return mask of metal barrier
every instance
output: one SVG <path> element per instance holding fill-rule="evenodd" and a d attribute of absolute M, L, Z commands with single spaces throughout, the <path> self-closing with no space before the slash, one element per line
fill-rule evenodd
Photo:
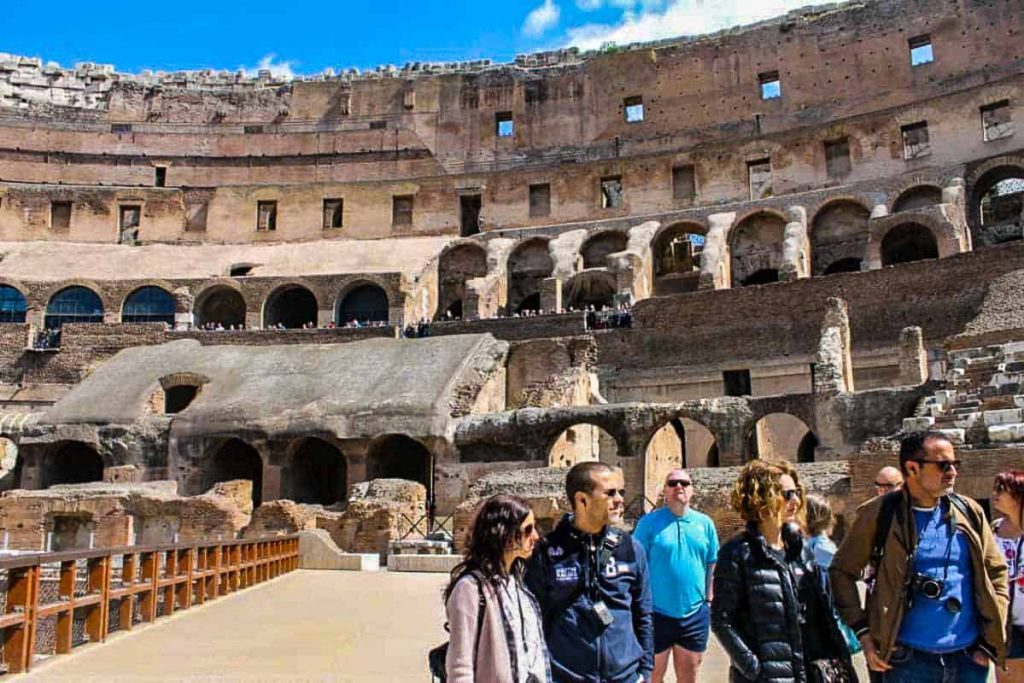
<path fill-rule="evenodd" d="M 449 541 L 453 540 L 454 520 L 454 515 L 440 518 L 426 514 L 420 516 L 414 520 L 405 514 L 400 512 L 400 518 L 408 526 L 400 535 L 398 540 L 403 541 L 415 535 L 424 538 L 434 534 L 443 534 Z"/>
<path fill-rule="evenodd" d="M 75 644 L 74 632 L 76 613 L 84 616 L 84 632 L 81 639 L 86 642 L 103 642 L 111 630 L 130 630 L 136 622 L 152 622 L 160 617 L 272 579 L 298 568 L 298 535 L 258 539 L 52 553 L 15 556 L 0 560 L 0 570 L 7 573 L 6 605 L 0 620 L 3 646 L 2 661 L 7 673 L 29 672 L 35 655 L 38 627 L 43 620 L 56 616 L 54 654 L 67 654 Z M 40 599 L 44 565 L 60 565 L 54 580 L 57 585 L 56 600 L 44 602 Z M 80 592 L 77 574 L 80 561 L 85 563 L 84 591 Z M 117 611 L 110 611 L 113 601 Z"/>

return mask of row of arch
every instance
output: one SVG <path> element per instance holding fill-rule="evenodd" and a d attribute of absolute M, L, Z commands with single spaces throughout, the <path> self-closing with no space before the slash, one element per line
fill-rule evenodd
<path fill-rule="evenodd" d="M 317 437 L 303 437 L 290 444 L 281 476 L 281 497 L 301 503 L 328 505 L 345 502 L 348 496 L 348 459 L 338 445 Z M 370 445 L 366 458 L 368 479 L 397 478 L 420 482 L 431 490 L 433 460 L 430 451 L 420 442 L 402 434 L 390 434 L 375 439 Z M 264 499 L 264 460 L 255 446 L 239 438 L 230 438 L 220 442 L 203 455 L 200 464 L 201 476 L 200 487 L 203 492 L 219 482 L 241 479 L 250 480 L 253 485 L 253 505 L 258 506 Z M 39 487 L 45 488 L 58 484 L 75 484 L 102 481 L 105 464 L 97 450 L 89 444 L 76 441 L 66 441 L 55 445 L 39 462 Z"/>
<path fill-rule="evenodd" d="M 272 291 L 263 305 L 263 325 L 300 328 L 308 324 L 317 325 L 319 304 L 314 293 L 302 285 L 288 283 Z M 44 327 L 55 330 L 66 323 L 103 323 L 105 311 L 100 296 L 90 288 L 80 285 L 73 285 L 60 290 L 51 297 L 46 306 Z M 214 285 L 199 295 L 193 308 L 194 322 L 199 325 L 245 326 L 247 308 L 240 291 L 226 285 Z M 340 326 L 353 321 L 386 322 L 389 318 L 389 301 L 386 291 L 376 284 L 364 283 L 348 289 L 336 301 L 334 321 Z M 173 326 L 177 308 L 173 295 L 161 286 L 147 285 L 134 290 L 125 298 L 121 311 L 121 323 L 163 322 Z M 23 323 L 26 319 L 28 305 L 25 295 L 13 285 L 3 284 L 0 288 L 0 322 Z"/>

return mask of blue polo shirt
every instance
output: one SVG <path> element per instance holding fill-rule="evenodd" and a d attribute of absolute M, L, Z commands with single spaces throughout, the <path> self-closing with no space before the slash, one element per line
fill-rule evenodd
<path fill-rule="evenodd" d="M 638 523 L 633 535 L 645 550 L 648 561 L 654 611 L 666 616 L 680 619 L 692 614 L 702 607 L 706 599 L 708 565 L 716 563 L 719 547 L 717 533 L 712 520 L 706 515 L 691 509 L 681 516 L 677 516 L 667 507 L 661 507 L 642 517 Z"/>
<path fill-rule="evenodd" d="M 903 617 L 898 636 L 898 642 L 918 650 L 936 653 L 952 652 L 973 645 L 979 636 L 978 617 L 974 595 L 973 572 L 968 541 L 963 534 L 956 532 L 955 523 L 949 516 L 949 502 L 945 500 L 931 509 L 914 508 L 913 512 L 919 540 L 913 563 L 913 571 L 944 581 L 943 591 L 937 599 L 930 599 L 918 594 L 912 596 L 911 607 Z M 944 605 L 949 598 L 960 600 L 962 607 L 958 613 L 949 612 Z"/>

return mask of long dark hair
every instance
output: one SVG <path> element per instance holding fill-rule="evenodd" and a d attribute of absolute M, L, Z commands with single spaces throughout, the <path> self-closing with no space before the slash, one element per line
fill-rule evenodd
<path fill-rule="evenodd" d="M 506 576 L 504 561 L 505 552 L 521 540 L 520 526 L 532 511 L 522 498 L 508 494 L 497 494 L 485 500 L 477 511 L 467 543 L 464 558 L 451 572 L 450 581 L 443 595 L 446 602 L 459 579 L 468 572 L 478 571 L 488 580 L 492 581 Z M 522 563 L 517 562 L 512 572 L 520 572 Z"/>

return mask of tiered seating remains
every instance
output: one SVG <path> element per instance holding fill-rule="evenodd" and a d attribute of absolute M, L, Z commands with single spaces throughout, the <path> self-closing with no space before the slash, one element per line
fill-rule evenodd
<path fill-rule="evenodd" d="M 1024 442 L 1024 341 L 999 345 L 964 349 L 951 352 L 946 380 L 947 388 L 936 392 L 925 400 L 918 415 L 904 420 L 904 430 L 932 428 L 943 432 L 957 444 L 972 445 L 980 447 Z"/>

